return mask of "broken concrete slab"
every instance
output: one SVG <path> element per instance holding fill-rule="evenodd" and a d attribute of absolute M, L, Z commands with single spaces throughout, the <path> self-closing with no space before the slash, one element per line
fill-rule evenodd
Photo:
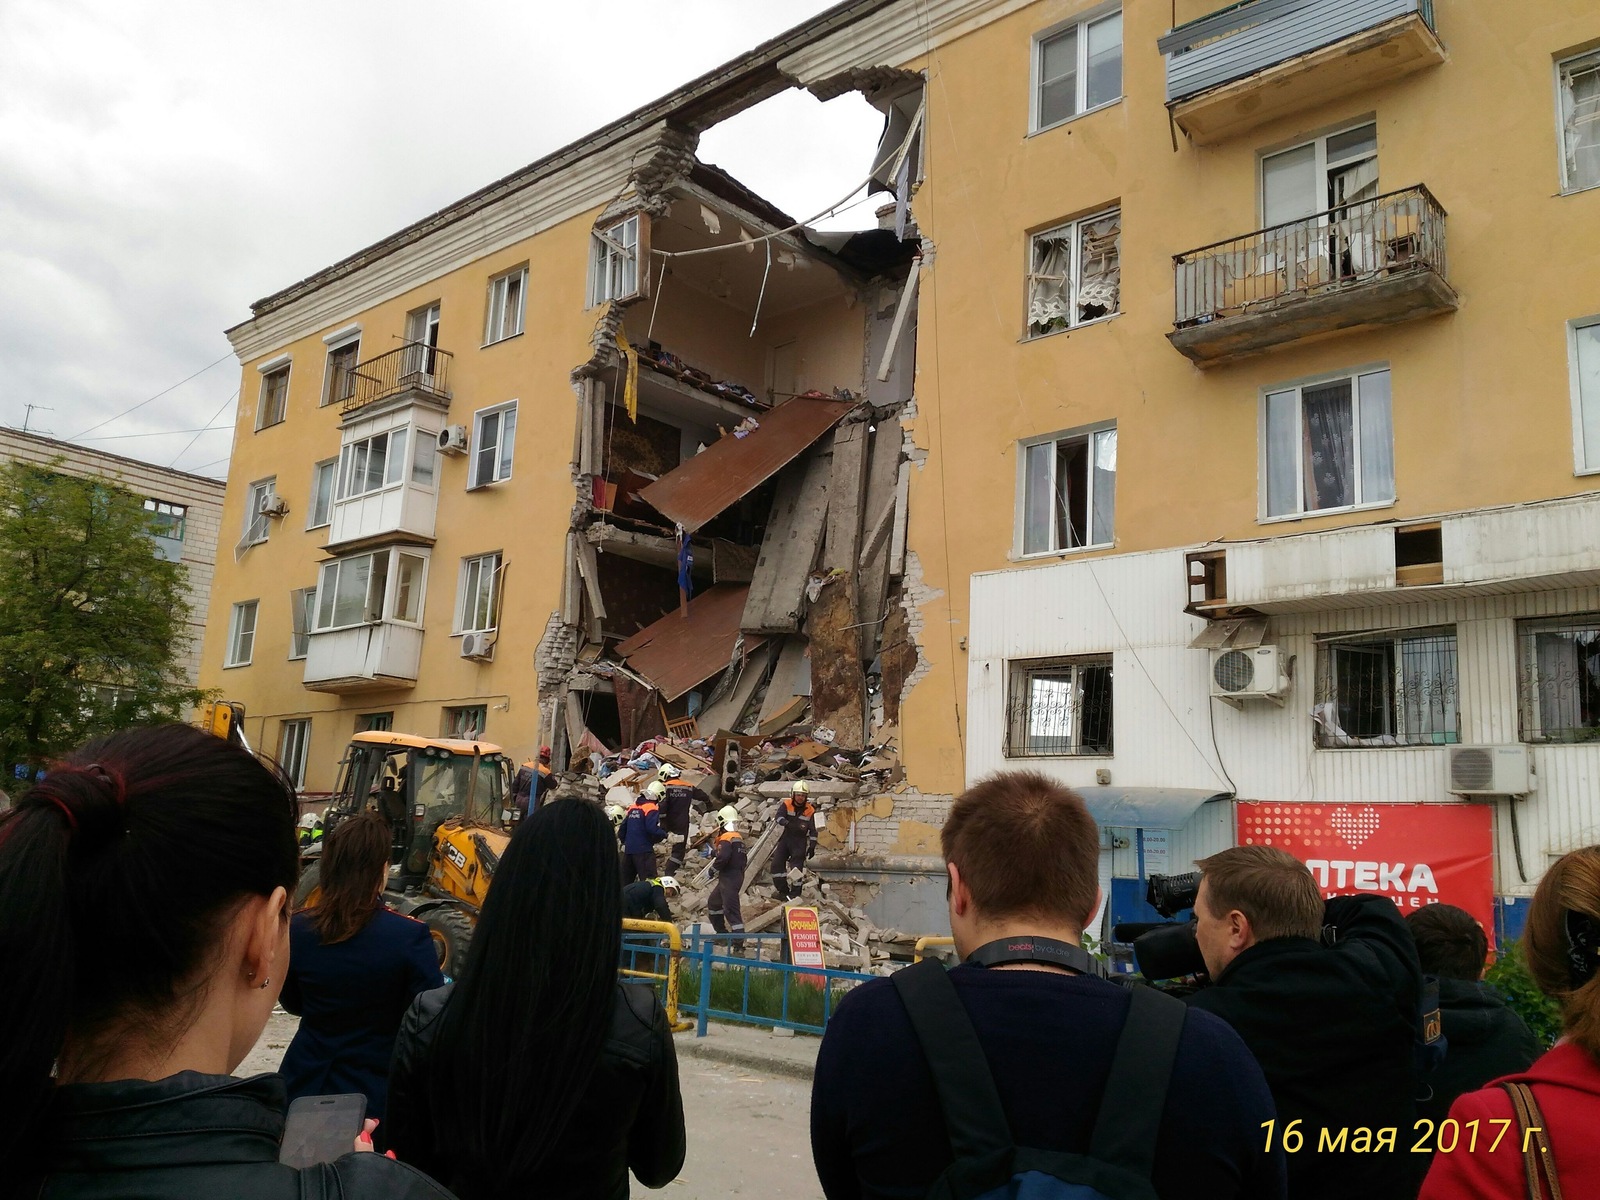
<path fill-rule="evenodd" d="M 697 721 L 702 722 L 707 729 L 737 729 L 753 695 L 764 679 L 769 662 L 769 646 L 759 645 L 749 653 L 737 669 L 739 673 L 737 680 L 726 696 L 704 707 L 697 716 Z"/>
<path fill-rule="evenodd" d="M 828 486 L 832 471 L 832 455 L 828 443 L 820 443 L 808 455 L 786 468 L 779 478 L 762 548 L 756 564 L 740 627 L 755 633 L 793 633 L 799 631 L 806 606 L 806 582 L 818 562 L 828 507 Z"/>

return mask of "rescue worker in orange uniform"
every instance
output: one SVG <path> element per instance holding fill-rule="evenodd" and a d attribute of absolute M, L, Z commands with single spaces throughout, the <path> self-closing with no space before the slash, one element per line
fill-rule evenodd
<path fill-rule="evenodd" d="M 747 849 L 735 822 L 728 822 L 717 840 L 714 859 L 715 885 L 708 902 L 708 917 L 717 933 L 743 934 L 745 929 L 740 897 L 748 860 Z M 733 953 L 743 954 L 744 939 L 736 938 L 732 941 Z"/>
<path fill-rule="evenodd" d="M 804 863 L 815 855 L 818 835 L 815 822 L 815 810 L 808 798 L 809 786 L 804 780 L 794 782 L 790 796 L 780 805 L 776 819 L 782 831 L 772 857 L 771 880 L 781 903 L 799 897 L 800 887 L 789 882 L 788 873 L 791 868 L 803 869 Z"/>
<path fill-rule="evenodd" d="M 653 847 L 667 837 L 660 824 L 658 801 L 665 793 L 665 786 L 658 781 L 650 784 L 645 793 L 627 810 L 618 833 L 623 853 L 622 882 L 624 886 L 637 880 L 648 880 L 658 875 Z"/>

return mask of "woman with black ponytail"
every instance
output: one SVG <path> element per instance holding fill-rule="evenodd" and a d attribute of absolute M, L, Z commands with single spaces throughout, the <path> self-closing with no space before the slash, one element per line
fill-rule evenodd
<path fill-rule="evenodd" d="M 288 900 L 298 873 L 294 794 L 279 776 L 241 749 L 195 729 L 175 725 L 116 733 L 67 756 L 0 818 L 0 1082 L 0 1176 L 5 1194 L 48 1200 L 132 1196 L 155 1200 L 227 1197 L 231 1200 L 292 1200 L 324 1196 L 429 1200 L 448 1196 L 418 1172 L 377 1155 L 353 1153 L 331 1164 L 299 1171 L 277 1163 L 286 1107 L 283 1081 L 275 1074 L 240 1080 L 230 1075 L 255 1044 L 274 1006 L 288 963 Z"/>
<path fill-rule="evenodd" d="M 684 1118 L 671 1033 L 658 998 L 650 987 L 620 983 L 621 905 L 614 831 L 600 808 L 578 798 L 543 805 L 520 824 L 497 868 L 460 981 L 418 997 L 403 1023 L 390 1076 L 387 1125 L 388 1143 L 398 1155 L 445 1182 L 462 1200 L 628 1200 L 630 1171 L 646 1187 L 662 1188 L 680 1172 L 685 1156 Z"/>

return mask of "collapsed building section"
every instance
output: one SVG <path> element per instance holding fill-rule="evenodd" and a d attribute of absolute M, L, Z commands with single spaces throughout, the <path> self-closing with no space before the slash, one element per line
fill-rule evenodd
<path fill-rule="evenodd" d="M 878 210 L 878 228 L 846 233 L 816 233 L 692 154 L 694 133 L 668 128 L 634 174 L 632 188 L 602 213 L 593 231 L 590 300 L 598 306 L 593 356 L 572 372 L 580 410 L 573 456 L 575 494 L 561 612 L 552 619 L 539 655 L 541 706 L 559 759 L 615 789 L 616 768 L 648 741 L 675 748 L 719 802 L 736 801 L 756 828 L 773 780 L 804 775 L 827 785 L 818 799 L 865 800 L 904 779 L 894 752 L 901 690 L 916 663 L 903 601 L 910 443 L 900 420 L 913 400 L 917 286 L 922 246 L 908 207 L 920 166 L 921 76 L 872 80 L 886 122 L 870 186 L 895 196 Z M 824 845 L 848 852 L 852 838 L 823 814 Z"/>

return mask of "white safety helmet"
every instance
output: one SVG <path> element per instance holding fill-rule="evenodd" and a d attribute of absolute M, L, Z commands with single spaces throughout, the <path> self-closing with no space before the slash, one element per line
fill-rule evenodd
<path fill-rule="evenodd" d="M 321 823 L 321 817 L 315 813 L 307 812 L 300 817 L 298 824 L 299 828 L 305 830 L 312 830 L 318 827 Z"/>
<path fill-rule="evenodd" d="M 737 820 L 729 820 L 722 825 L 725 832 L 731 833 L 738 832 L 738 824 Z"/>
<path fill-rule="evenodd" d="M 730 826 L 738 820 L 739 814 L 737 808 L 731 804 L 724 807 L 718 811 L 717 816 L 718 820 L 726 827 Z"/>
<path fill-rule="evenodd" d="M 606 815 L 614 824 L 620 822 L 625 815 L 624 809 L 617 805 L 608 805 L 605 809 Z"/>
<path fill-rule="evenodd" d="M 657 801 L 666 795 L 666 785 L 658 779 L 650 783 L 645 790 L 645 794 L 650 798 Z"/>
<path fill-rule="evenodd" d="M 658 769 L 658 779 L 663 782 L 676 779 L 680 773 L 678 768 L 669 763 L 662 763 Z"/>
<path fill-rule="evenodd" d="M 680 890 L 680 886 L 677 880 L 671 875 L 660 876 L 657 882 L 663 889 L 666 893 L 675 893 Z"/>
<path fill-rule="evenodd" d="M 796 794 L 805 795 L 809 793 L 809 786 L 807 782 L 803 780 L 797 780 L 792 783 L 791 793 Z"/>

